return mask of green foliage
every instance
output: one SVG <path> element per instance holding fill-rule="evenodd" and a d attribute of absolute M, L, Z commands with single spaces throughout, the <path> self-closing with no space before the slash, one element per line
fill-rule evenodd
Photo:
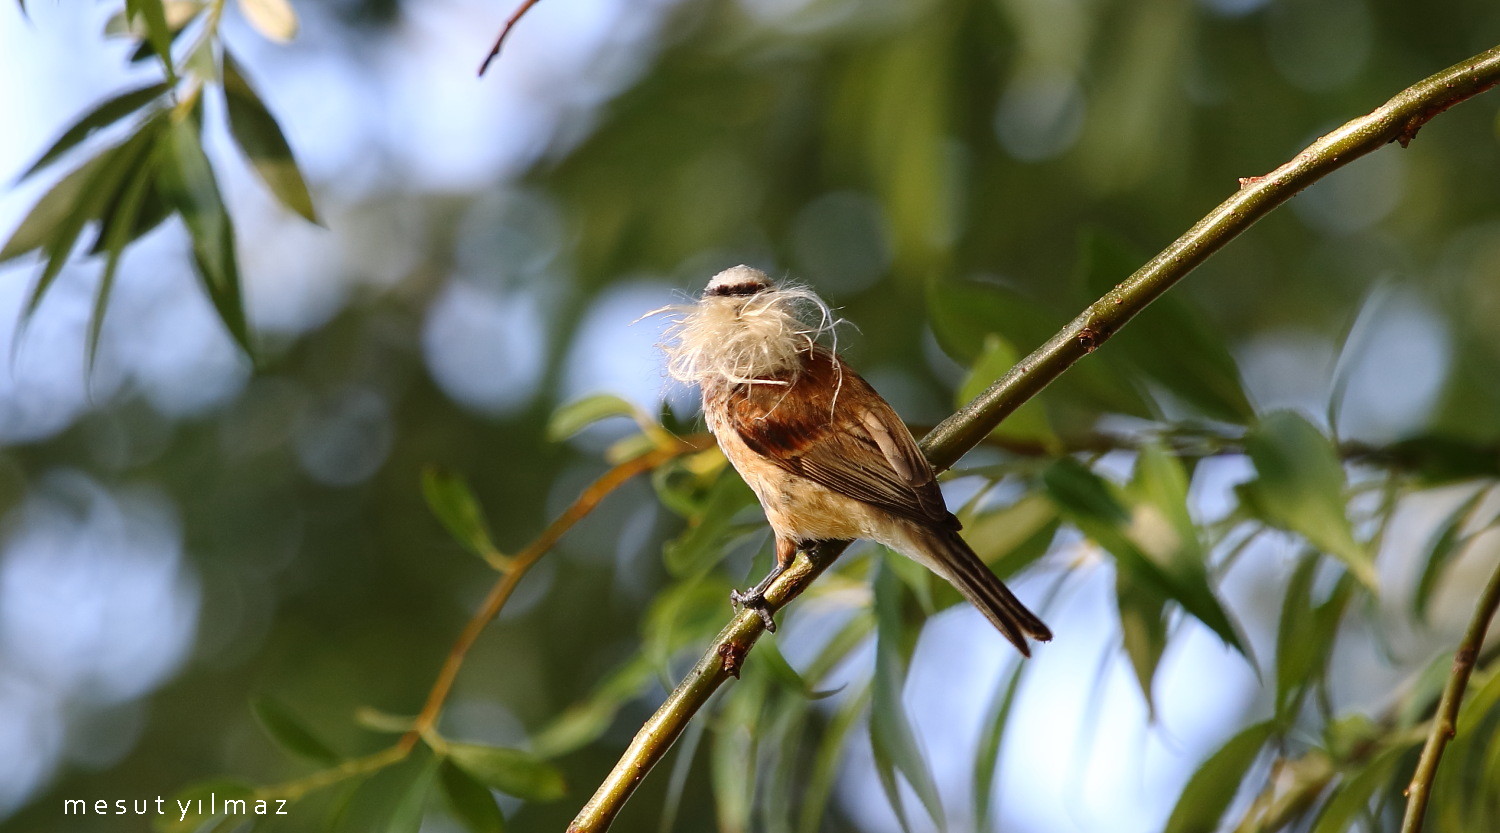
<path fill-rule="evenodd" d="M 1232 737 L 1202 765 L 1187 783 L 1165 827 L 1165 833 L 1203 833 L 1217 829 L 1220 819 L 1240 789 L 1246 773 L 1259 756 L 1263 747 L 1273 735 L 1275 727 L 1269 722 L 1261 722 L 1249 726 Z"/>
<path fill-rule="evenodd" d="M 1302 416 L 1284 411 L 1266 415 L 1246 438 L 1246 449 L 1259 477 L 1239 490 L 1247 509 L 1271 526 L 1297 533 L 1317 547 L 1341 560 L 1352 575 L 1372 591 L 1377 583 L 1371 555 L 1355 538 L 1346 510 L 1346 477 L 1334 446 Z"/>
<path fill-rule="evenodd" d="M 493 543 L 488 527 L 479 504 L 466 482 L 459 476 L 435 467 L 429 467 L 423 472 L 422 490 L 429 508 L 454 538 L 467 549 L 498 568 L 504 568 L 504 558 Z"/>
<path fill-rule="evenodd" d="M 470 833 L 503 833 L 505 826 L 504 818 L 489 789 L 459 768 L 445 761 L 439 771 L 441 787 L 455 815 Z"/>
<path fill-rule="evenodd" d="M 442 750 L 448 760 L 483 785 L 517 797 L 533 801 L 551 801 L 562 797 L 566 790 L 561 774 L 553 767 L 535 756 L 520 750 L 463 743 L 447 743 Z"/>
<path fill-rule="evenodd" d="M 303 725 L 302 721 L 283 705 L 269 696 L 259 696 L 251 701 L 252 710 L 266 732 L 277 744 L 294 754 L 319 764 L 330 765 L 337 763 L 340 756 Z"/>
<path fill-rule="evenodd" d="M 208 6 L 204 3 L 127 0 L 123 11 L 106 26 L 106 35 L 135 38 L 140 43 L 132 61 L 151 55 L 158 57 L 165 79 L 116 94 L 82 114 L 21 176 L 29 179 L 79 148 L 98 133 L 136 116 L 127 138 L 106 147 L 64 176 L 38 201 L 0 250 L 0 263 L 37 250 L 47 261 L 33 288 L 22 318 L 29 320 L 71 256 L 85 228 L 94 223 L 99 228 L 89 253 L 106 257 L 88 330 L 87 353 L 92 367 L 121 258 L 129 245 L 175 214 L 182 218 L 190 235 L 195 268 L 225 328 L 246 353 L 253 355 L 251 335 L 245 316 L 234 229 L 211 164 L 202 147 L 202 97 L 205 86 L 217 82 L 224 92 L 231 135 L 277 200 L 311 221 L 317 221 L 310 194 L 281 129 L 226 48 L 215 48 L 220 6 L 213 7 L 198 43 L 180 67 L 172 57 L 172 43 Z M 295 17 L 282 0 L 257 0 L 245 9 L 268 36 L 295 33 Z"/>

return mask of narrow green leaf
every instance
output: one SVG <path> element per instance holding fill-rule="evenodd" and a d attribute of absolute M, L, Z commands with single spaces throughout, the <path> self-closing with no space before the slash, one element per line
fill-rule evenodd
<path fill-rule="evenodd" d="M 223 85 L 231 134 L 259 177 L 282 204 L 311 222 L 319 223 L 307 185 L 279 125 L 230 53 L 226 49 L 223 54 Z"/>
<path fill-rule="evenodd" d="M 1346 476 L 1336 451 L 1326 437 L 1301 415 L 1286 410 L 1266 415 L 1246 437 L 1246 448 L 1259 477 L 1238 487 L 1243 501 L 1257 516 L 1272 526 L 1299 534 L 1315 546 L 1339 559 L 1372 592 L 1378 584 L 1371 554 L 1355 540 L 1345 509 Z"/>
<path fill-rule="evenodd" d="M 227 330 L 246 353 L 254 355 L 245 316 L 232 221 L 223 203 L 211 165 L 202 148 L 197 120 L 191 117 L 174 119 L 162 145 L 161 174 L 158 180 L 163 194 L 182 216 L 191 236 L 195 265 L 207 292 Z"/>
<path fill-rule="evenodd" d="M 1116 599 L 1124 649 L 1135 674 L 1151 720 L 1155 719 L 1153 688 L 1154 675 L 1166 648 L 1168 631 L 1164 597 L 1147 587 L 1139 585 L 1128 570 L 1116 570 Z"/>
<path fill-rule="evenodd" d="M 1267 721 L 1249 726 L 1230 739 L 1201 765 L 1187 783 L 1164 829 L 1164 833 L 1203 833 L 1217 829 L 1219 821 L 1242 784 L 1246 773 L 1259 755 L 1262 748 L 1274 733 L 1274 723 Z"/>
<path fill-rule="evenodd" d="M 732 689 L 719 713 L 709 750 L 711 783 L 718 830 L 722 833 L 745 833 L 749 830 L 752 801 L 756 791 L 759 769 L 756 764 L 760 717 L 767 695 L 766 676 L 757 674 L 745 676 L 740 685 Z"/>
<path fill-rule="evenodd" d="M 296 36 L 298 29 L 297 17 L 288 0 L 239 0 L 239 7 L 251 26 L 264 37 L 278 43 L 286 43 Z"/>
<path fill-rule="evenodd" d="M 268 696 L 262 695 L 251 700 L 251 707 L 256 717 L 270 738 L 286 750 L 314 762 L 327 765 L 335 764 L 340 760 L 340 756 L 304 726 L 301 720 L 282 704 Z"/>
<path fill-rule="evenodd" d="M 1132 514 L 1114 488 L 1076 460 L 1063 457 L 1048 467 L 1042 478 L 1045 489 L 1070 521 L 1115 557 L 1117 569 L 1129 572 L 1131 582 L 1177 603 L 1219 635 L 1224 642 L 1249 657 L 1236 628 L 1208 583 L 1205 565 L 1191 558 L 1171 555 L 1172 547 L 1159 543 L 1167 539 L 1175 547 L 1186 541 L 1172 532 L 1164 511 L 1148 504 L 1138 504 Z"/>
<path fill-rule="evenodd" d="M 724 556 L 731 540 L 738 531 L 733 518 L 742 509 L 754 504 L 754 494 L 739 476 L 731 470 L 720 474 L 698 516 L 689 520 L 689 526 L 682 534 L 665 545 L 663 554 L 666 567 L 672 575 L 680 577 L 696 574 L 719 562 Z"/>
<path fill-rule="evenodd" d="M 1336 786 L 1322 808 L 1311 833 L 1342 833 L 1351 829 L 1356 819 L 1365 815 L 1377 793 L 1390 789 L 1397 765 L 1410 748 L 1411 744 L 1400 744 L 1384 750 L 1362 765 Z"/>
<path fill-rule="evenodd" d="M 1279 726 L 1289 727 L 1296 718 L 1295 707 L 1302 700 L 1294 695 L 1306 689 L 1317 656 L 1321 653 L 1321 646 L 1332 640 L 1333 634 L 1313 632 L 1312 625 L 1315 615 L 1311 596 L 1313 584 L 1320 558 L 1317 554 L 1310 554 L 1303 557 L 1289 579 L 1280 617 L 1277 635 L 1275 717 Z"/>
<path fill-rule="evenodd" d="M 127 12 L 133 17 L 137 16 L 144 21 L 147 39 L 156 53 L 160 58 L 169 81 L 174 80 L 176 76 L 170 52 L 173 35 L 172 30 L 168 23 L 163 0 L 126 0 Z"/>
<path fill-rule="evenodd" d="M 1048 551 L 1061 522 L 1056 504 L 1039 494 L 1029 493 L 1014 503 L 966 520 L 963 535 L 975 552 L 1003 579 L 1016 574 L 1041 558 Z"/>
<path fill-rule="evenodd" d="M 608 676 L 588 698 L 567 708 L 545 728 L 532 737 L 532 747 L 541 758 L 552 758 L 574 751 L 594 741 L 608 729 L 622 706 L 638 697 L 656 677 L 652 665 L 644 655 L 634 658 Z"/>
<path fill-rule="evenodd" d="M 706 721 L 696 720 L 691 722 L 677 743 L 673 745 L 672 751 L 674 758 L 671 771 L 668 777 L 665 795 L 661 805 L 659 830 L 663 833 L 670 833 L 674 830 L 682 799 L 686 789 L 688 777 L 692 774 L 698 750 L 706 730 Z"/>
<path fill-rule="evenodd" d="M 136 225 L 141 207 L 154 176 L 153 163 L 154 155 L 146 153 L 142 164 L 132 174 L 120 197 L 104 221 L 100 239 L 108 254 L 96 293 L 88 331 L 86 350 L 87 365 L 91 372 L 94 367 L 107 308 L 119 262 L 129 241 L 129 234 Z"/>
<path fill-rule="evenodd" d="M 161 82 L 133 89 L 112 97 L 97 105 L 84 115 L 59 137 L 49 149 L 19 177 L 20 181 L 27 179 L 100 130 L 113 124 L 160 98 L 171 87 L 166 82 Z"/>
<path fill-rule="evenodd" d="M 531 754 L 521 750 L 464 743 L 449 743 L 446 749 L 449 760 L 482 784 L 518 798 L 534 801 L 551 801 L 562 797 L 566 791 L 562 776 L 555 768 Z"/>
<path fill-rule="evenodd" d="M 886 762 L 903 776 L 921 801 L 930 817 L 940 829 L 945 827 L 944 814 L 935 780 L 922 753 L 902 699 L 908 659 L 907 638 L 902 621 L 900 580 L 886 562 L 898 556 L 884 553 L 876 573 L 874 606 L 877 620 L 876 660 L 870 721 L 870 732 L 872 748 L 877 758 Z M 890 796 L 900 795 L 891 784 L 886 791 Z M 893 799 L 893 804 L 900 815 L 899 799 Z"/>
<path fill-rule="evenodd" d="M 1490 492 L 1490 488 L 1479 488 L 1466 500 L 1459 504 L 1435 530 L 1422 558 L 1423 570 L 1413 596 L 1413 612 L 1425 621 L 1433 592 L 1446 566 L 1455 554 L 1462 539 L 1463 527 L 1479 504 Z"/>
<path fill-rule="evenodd" d="M 198 830 L 212 820 L 225 814 L 225 801 L 238 801 L 253 802 L 254 790 L 246 784 L 226 779 L 213 779 L 186 786 L 165 803 L 173 811 L 154 816 L 151 827 L 158 833 L 191 833 Z"/>
<path fill-rule="evenodd" d="M 440 762 L 434 758 L 426 761 L 402 792 L 384 828 L 385 833 L 418 833 L 421 827 L 426 803 Z"/>
<path fill-rule="evenodd" d="M 456 818 L 472 833 L 504 833 L 505 820 L 490 790 L 450 763 L 444 762 L 439 772 L 441 788 Z"/>
<path fill-rule="evenodd" d="M 866 683 L 850 694 L 835 710 L 826 725 L 814 756 L 811 773 L 806 783 L 799 815 L 798 833 L 816 833 L 826 828 L 825 821 L 826 809 L 841 762 L 849 746 L 847 739 L 857 719 L 864 710 L 870 699 L 870 686 Z"/>
<path fill-rule="evenodd" d="M 1013 367 L 1022 356 L 1013 345 L 998 334 L 990 333 L 985 336 L 983 349 L 957 394 L 955 405 L 962 406 L 976 397 Z M 1048 448 L 1058 448 L 1060 441 L 1050 424 L 1044 404 L 1041 399 L 1033 398 L 1011 414 L 991 433 L 995 436 L 1039 443 Z"/>
<path fill-rule="evenodd" d="M 585 397 L 565 405 L 554 412 L 547 426 L 548 441 L 557 442 L 568 439 L 594 423 L 607 418 L 619 416 L 638 417 L 639 411 L 636 406 L 620 397 L 612 394 L 602 393 Z"/>
<path fill-rule="evenodd" d="M 487 560 L 499 554 L 493 543 L 481 507 L 464 480 L 456 474 L 430 465 L 424 470 L 422 478 L 422 491 L 429 508 L 454 538 L 471 552 Z"/>
<path fill-rule="evenodd" d="M 1012 667 L 1004 684 L 996 686 L 981 724 L 983 728 L 975 751 L 972 784 L 974 823 L 973 829 L 978 833 L 991 829 L 991 817 L 993 794 L 997 785 L 996 777 L 998 773 L 1004 738 L 1022 678 L 1032 663 L 1017 660 Z"/>
<path fill-rule="evenodd" d="M 30 252 L 45 247 L 54 238 L 83 199 L 89 184 L 111 160 L 111 150 L 106 150 L 85 162 L 60 180 L 37 202 L 0 251 L 0 264 Z"/>
<path fill-rule="evenodd" d="M 1246 423 L 1253 415 L 1237 366 L 1219 330 L 1208 325 L 1207 318 L 1180 293 L 1170 293 L 1154 301 L 1131 326 L 1114 335 L 1103 348 L 1151 377 L 1154 381 L 1208 417 L 1235 423 Z M 1119 236 L 1095 230 L 1082 236 L 1079 272 L 1089 301 L 1101 296 L 1131 274 L 1147 257 Z"/>
<path fill-rule="evenodd" d="M 1000 336 L 1022 352 L 1043 344 L 1067 318 L 1000 284 L 965 281 L 933 280 L 928 283 L 927 298 L 929 320 L 940 346 L 960 363 L 971 366 L 983 353 L 987 337 L 992 333 Z M 1067 399 L 1077 399 L 1095 408 L 1143 417 L 1152 417 L 1155 413 L 1128 375 L 1115 372 L 1104 363 L 1092 359 L 1077 364 L 1052 386 Z M 1049 388 L 1038 400 L 1053 402 L 1062 400 Z"/>
<path fill-rule="evenodd" d="M 411 730 L 415 723 L 415 717 L 391 714 L 371 707 L 361 707 L 355 710 L 354 718 L 357 724 L 372 731 L 391 734 L 403 734 Z"/>
<path fill-rule="evenodd" d="M 67 261 L 82 230 L 89 222 L 98 219 L 107 206 L 113 202 L 153 141 L 157 132 L 149 123 L 122 144 L 103 151 L 104 162 L 85 183 L 69 213 L 56 227 L 52 236 L 42 248 L 49 261 L 35 282 L 22 315 L 23 321 L 29 320 Z M 22 332 L 18 327 L 17 336 Z"/>
<path fill-rule="evenodd" d="M 152 153 L 151 158 L 144 160 L 145 165 L 152 169 L 153 175 L 147 184 L 134 218 L 123 244 L 127 246 L 154 230 L 172 214 L 172 208 L 168 206 L 160 191 L 156 170 L 159 163 L 159 157 Z M 116 209 L 119 203 L 117 201 L 103 213 L 97 236 L 88 254 L 96 256 L 107 253 L 107 242 L 115 235 L 114 219 L 118 213 Z"/>

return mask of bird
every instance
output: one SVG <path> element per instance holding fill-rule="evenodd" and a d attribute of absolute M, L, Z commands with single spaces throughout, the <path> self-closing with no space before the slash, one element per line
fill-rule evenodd
<path fill-rule="evenodd" d="M 731 592 L 732 603 L 757 610 L 769 629 L 775 629 L 763 596 L 776 578 L 791 565 L 797 552 L 821 541 L 872 540 L 914 560 L 948 581 L 1025 656 L 1031 656 L 1027 637 L 1049 642 L 1052 632 L 989 569 L 960 535 L 961 523 L 947 507 L 932 467 L 894 408 L 837 355 L 836 333 L 831 348 L 819 340 L 837 325 L 829 306 L 809 287 L 772 281 L 763 271 L 742 264 L 715 274 L 695 303 L 669 305 L 646 315 L 671 312 L 662 345 L 671 378 L 700 387 L 705 422 L 729 462 L 757 496 L 775 538 L 775 563 L 770 573 L 751 590 Z"/>

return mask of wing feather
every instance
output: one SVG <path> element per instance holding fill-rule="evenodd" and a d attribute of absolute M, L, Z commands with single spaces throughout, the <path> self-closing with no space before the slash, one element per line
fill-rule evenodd
<path fill-rule="evenodd" d="M 960 527 L 956 518 L 948 511 L 930 465 L 904 423 L 869 384 L 833 354 L 821 348 L 810 354 L 791 385 L 742 384 L 729 391 L 728 427 L 738 432 L 747 446 L 785 470 L 807 478 L 834 491 L 916 521 L 952 529 Z"/>

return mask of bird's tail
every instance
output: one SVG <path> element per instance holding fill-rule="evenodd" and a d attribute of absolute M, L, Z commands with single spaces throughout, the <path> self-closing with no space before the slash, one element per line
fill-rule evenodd
<path fill-rule="evenodd" d="M 938 572 L 959 590 L 961 594 L 985 615 L 998 630 L 1026 656 L 1030 656 L 1026 635 L 1041 641 L 1050 641 L 1052 635 L 1047 625 L 1021 603 L 1002 581 L 988 568 L 956 531 L 941 529 L 924 530 L 919 540 Z"/>

